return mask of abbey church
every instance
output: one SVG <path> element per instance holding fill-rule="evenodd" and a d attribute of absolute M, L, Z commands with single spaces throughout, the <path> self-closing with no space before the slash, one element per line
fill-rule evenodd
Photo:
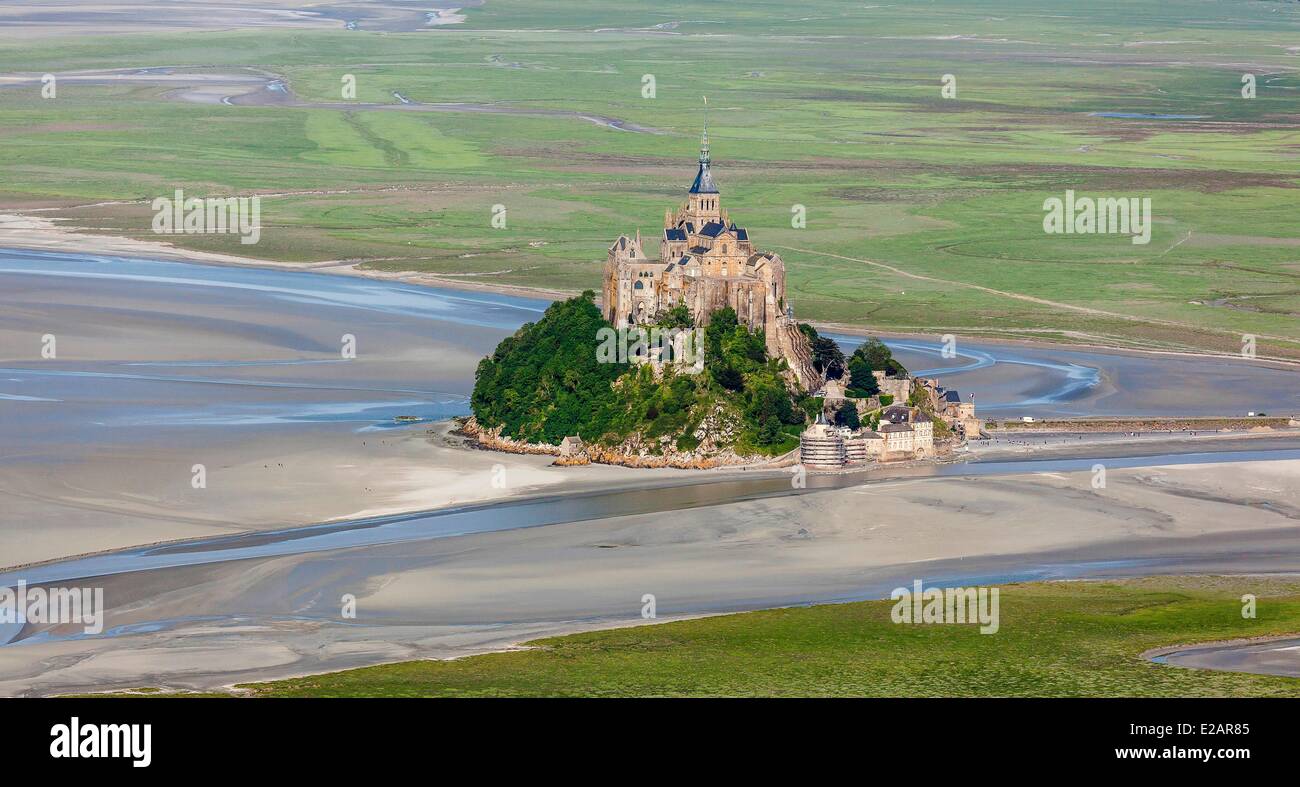
<path fill-rule="evenodd" d="M 745 229 L 736 225 L 721 206 L 720 194 L 711 171 L 707 126 L 702 141 L 698 171 L 685 202 L 675 211 L 667 210 L 656 258 L 647 257 L 639 230 L 634 237 L 620 236 L 609 249 L 604 273 L 603 300 L 605 315 L 616 327 L 653 326 L 676 305 L 685 304 L 698 328 L 706 324 L 712 312 L 730 305 L 743 325 L 763 333 L 770 357 L 784 357 L 804 389 L 815 390 L 823 381 L 812 365 L 807 343 L 794 320 L 785 295 L 785 266 L 778 254 L 756 250 Z"/>

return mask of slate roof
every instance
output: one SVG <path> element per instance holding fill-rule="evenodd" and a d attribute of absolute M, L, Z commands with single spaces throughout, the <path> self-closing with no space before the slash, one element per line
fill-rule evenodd
<path fill-rule="evenodd" d="M 906 422 L 910 419 L 911 413 L 910 408 L 900 405 L 891 405 L 883 410 L 881 414 L 881 419 L 896 423 Z"/>
<path fill-rule="evenodd" d="M 719 234 L 725 230 L 725 226 L 719 222 L 714 221 L 710 221 L 700 230 L 700 234 L 707 237 L 716 238 Z"/>
<path fill-rule="evenodd" d="M 700 164 L 696 177 L 690 189 L 690 193 L 695 194 L 715 194 L 719 193 L 711 173 L 709 164 L 703 160 Z"/>

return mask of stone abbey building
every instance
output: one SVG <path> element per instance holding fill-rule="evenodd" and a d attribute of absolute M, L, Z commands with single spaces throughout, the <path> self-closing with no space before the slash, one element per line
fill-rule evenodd
<path fill-rule="evenodd" d="M 808 345 L 794 320 L 785 295 L 785 265 L 778 254 L 756 250 L 746 230 L 736 225 L 721 206 L 720 194 L 711 173 L 707 126 L 702 139 L 698 171 L 685 202 L 676 211 L 666 210 L 656 258 L 647 256 L 641 234 L 620 236 L 609 249 L 603 277 L 603 302 L 605 315 L 617 328 L 656 325 L 670 309 L 684 303 L 698 328 L 705 325 L 714 311 L 730 305 L 741 323 L 764 334 L 769 356 L 785 358 L 801 385 L 812 391 L 821 385 L 821 376 L 814 370 Z"/>
<path fill-rule="evenodd" d="M 792 376 L 805 390 L 829 401 L 842 400 L 848 379 L 828 381 L 814 367 L 808 340 L 798 327 L 785 294 L 785 264 L 777 254 L 756 249 L 746 229 L 737 225 L 722 207 L 720 193 L 713 178 L 706 125 L 702 140 L 698 171 L 682 206 L 666 212 L 656 255 L 649 256 L 640 232 L 620 236 L 609 249 L 603 275 L 602 298 L 604 316 L 617 328 L 658 325 L 673 308 L 685 304 L 696 327 L 706 326 L 715 310 L 731 306 L 741 323 L 764 335 L 768 356 L 786 359 Z M 879 431 L 833 427 L 822 417 L 801 435 L 800 460 L 809 466 L 832 468 L 856 464 L 929 458 L 935 455 L 934 423 L 930 414 L 917 407 L 902 406 L 910 399 L 916 384 L 926 393 L 930 412 L 957 430 L 978 436 L 980 425 L 973 408 L 932 381 L 889 376 L 877 370 L 877 387 L 897 404 L 881 408 Z"/>

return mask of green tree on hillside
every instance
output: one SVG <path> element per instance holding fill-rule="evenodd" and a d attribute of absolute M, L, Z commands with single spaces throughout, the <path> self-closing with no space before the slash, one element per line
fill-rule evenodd
<path fill-rule="evenodd" d="M 500 343 L 492 355 L 479 362 L 470 406 L 477 420 L 486 427 L 502 426 L 504 436 L 556 445 L 565 435 L 580 434 L 590 438 L 599 436 L 607 427 L 618 402 L 611 384 L 630 367 L 625 363 L 599 363 L 596 352 L 600 328 L 612 328 L 594 304 L 594 292 L 588 291 L 581 296 L 552 304 L 537 323 L 528 323 Z"/>
<path fill-rule="evenodd" d="M 863 357 L 872 369 L 884 371 L 888 377 L 905 376 L 907 371 L 892 355 L 892 351 L 878 338 L 872 337 L 855 351 L 853 355 Z"/>
<path fill-rule="evenodd" d="M 884 371 L 887 377 L 907 376 L 908 372 L 902 364 L 893 358 L 891 350 L 877 338 L 873 337 L 854 351 L 846 363 L 851 377 L 850 387 L 846 390 L 849 396 L 857 398 L 865 398 L 879 394 L 879 386 L 871 372 L 877 370 Z"/>
<path fill-rule="evenodd" d="M 488 428 L 501 427 L 504 435 L 523 440 L 556 444 L 566 435 L 577 434 L 590 442 L 614 444 L 637 432 L 649 440 L 677 436 L 673 442 L 680 450 L 693 450 L 699 443 L 693 434 L 708 413 L 723 412 L 738 420 L 738 450 L 774 454 L 793 449 L 810 404 L 806 394 L 789 390 L 784 360 L 767 358 L 764 336 L 740 324 L 733 309 L 725 308 L 712 314 L 704 331 L 705 373 L 693 376 L 671 365 L 660 367 L 599 362 L 601 329 L 613 329 L 594 305 L 594 292 L 583 296 L 551 305 L 538 323 L 525 325 L 479 364 L 471 407 L 480 424 Z M 689 315 L 674 309 L 664 315 L 667 327 L 687 327 Z"/>
<path fill-rule="evenodd" d="M 685 303 L 679 303 L 664 313 L 656 324 L 662 328 L 684 330 L 689 329 L 694 327 L 694 321 Z"/>
<path fill-rule="evenodd" d="M 850 384 L 846 391 L 846 395 L 857 398 L 866 398 L 879 394 L 879 386 L 873 374 L 873 370 L 870 364 L 860 352 L 855 352 L 848 360 L 848 369 L 850 376 Z"/>
<path fill-rule="evenodd" d="M 815 370 L 826 375 L 830 379 L 839 379 L 843 376 L 845 365 L 845 358 L 843 352 L 834 340 L 820 335 L 813 326 L 806 323 L 799 323 L 799 329 L 808 340 Z"/>
<path fill-rule="evenodd" d="M 861 425 L 860 417 L 856 406 L 853 402 L 845 401 L 837 409 L 834 416 L 834 424 L 837 426 L 842 426 L 857 430 Z"/>

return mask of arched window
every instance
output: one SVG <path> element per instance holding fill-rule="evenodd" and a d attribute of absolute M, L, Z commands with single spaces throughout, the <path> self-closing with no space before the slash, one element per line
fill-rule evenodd
<path fill-rule="evenodd" d="M 643 281 L 639 280 L 635 282 L 634 289 L 639 290 L 644 289 L 644 285 Z"/>

